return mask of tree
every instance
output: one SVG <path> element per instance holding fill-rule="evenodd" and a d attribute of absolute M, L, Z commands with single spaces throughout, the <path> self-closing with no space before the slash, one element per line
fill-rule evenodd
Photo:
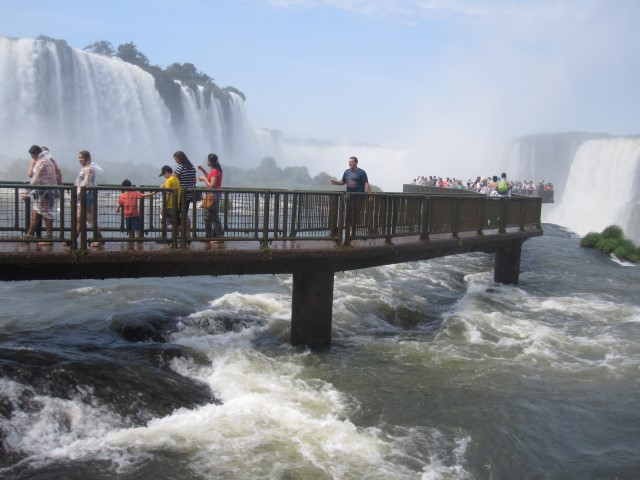
<path fill-rule="evenodd" d="M 213 79 L 207 75 L 201 72 L 191 63 L 173 63 L 166 68 L 166 72 L 175 79 L 183 81 L 194 81 L 200 84 L 205 85 L 213 83 Z"/>
<path fill-rule="evenodd" d="M 117 49 L 117 53 L 116 55 L 124 61 L 140 67 L 145 68 L 149 66 L 149 62 L 146 56 L 138 50 L 134 42 L 130 42 L 128 43 L 119 45 Z"/>
<path fill-rule="evenodd" d="M 102 41 L 94 42 L 83 49 L 83 50 L 106 56 L 115 56 L 115 51 L 111 42 L 106 41 Z"/>

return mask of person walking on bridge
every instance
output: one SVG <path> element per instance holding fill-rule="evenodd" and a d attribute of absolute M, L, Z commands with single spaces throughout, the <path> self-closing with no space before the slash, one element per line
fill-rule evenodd
<path fill-rule="evenodd" d="M 27 239 L 33 238 L 34 231 L 44 218 L 46 232 L 46 237 L 38 245 L 52 245 L 53 218 L 54 214 L 53 210 L 56 191 L 52 189 L 32 189 L 30 193 L 32 200 L 32 213 L 30 226 L 24 238 Z M 44 153 L 41 147 L 34 145 L 28 150 L 33 159 L 28 172 L 31 179 L 31 185 L 57 185 L 56 172 L 54 165 L 51 161 L 48 151 Z"/>
<path fill-rule="evenodd" d="M 371 193 L 371 190 L 366 172 L 362 169 L 358 167 L 358 160 L 356 156 L 350 156 L 348 163 L 350 168 L 345 171 L 341 180 L 331 179 L 331 185 L 346 185 L 346 192 L 362 192 Z"/>

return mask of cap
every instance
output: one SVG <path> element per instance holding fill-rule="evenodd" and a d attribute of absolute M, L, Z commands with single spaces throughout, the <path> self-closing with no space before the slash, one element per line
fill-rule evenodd
<path fill-rule="evenodd" d="M 159 176 L 163 176 L 166 173 L 173 173 L 172 167 L 168 165 L 164 165 L 161 169 L 161 172 Z"/>

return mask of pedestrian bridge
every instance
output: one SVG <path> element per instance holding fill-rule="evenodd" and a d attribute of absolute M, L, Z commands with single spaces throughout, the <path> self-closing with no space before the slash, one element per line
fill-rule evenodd
<path fill-rule="evenodd" d="M 0 280 L 92 279 L 281 273 L 293 274 L 291 343 L 317 347 L 330 343 L 334 272 L 414 261 L 470 252 L 495 253 L 494 279 L 498 282 L 518 284 L 521 248 L 526 239 L 544 234 L 540 226 L 541 201 L 539 197 L 492 198 L 462 195 L 433 195 L 414 193 L 384 193 L 360 194 L 329 191 L 298 191 L 242 189 L 222 189 L 220 211 L 225 233 L 224 240 L 215 243 L 205 235 L 204 219 L 198 201 L 188 213 L 192 229 L 187 231 L 186 212 L 182 212 L 181 222 L 167 222 L 167 191 L 153 187 L 131 187 L 109 186 L 89 187 L 79 192 L 71 185 L 37 187 L 19 183 L 0 183 Z M 55 211 L 53 236 L 49 245 L 39 245 L 38 238 L 22 239 L 30 224 L 31 198 L 24 193 L 31 188 L 56 190 L 59 206 Z M 160 194 L 140 200 L 139 208 L 144 232 L 143 238 L 128 238 L 122 213 L 116 213 L 118 195 L 129 189 Z M 85 221 L 88 207 L 97 221 L 104 245 L 92 248 L 93 230 Z M 85 198 L 91 192 L 96 201 L 89 205 Z M 207 193 L 206 189 L 194 189 L 196 193 Z"/>

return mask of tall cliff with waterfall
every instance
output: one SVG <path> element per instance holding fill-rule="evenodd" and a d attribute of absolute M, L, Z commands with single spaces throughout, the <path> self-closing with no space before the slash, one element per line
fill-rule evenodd
<path fill-rule="evenodd" d="M 248 124 L 243 98 L 233 89 L 210 89 L 185 85 L 177 81 L 172 85 L 163 85 L 147 72 L 118 58 L 100 55 L 69 47 L 66 42 L 40 39 L 11 39 L 0 36 L 0 140 L 2 157 L 7 159 L 24 158 L 29 146 L 35 143 L 49 145 L 58 156 L 75 158 L 75 153 L 82 149 L 91 150 L 96 159 L 123 162 L 171 163 L 173 151 L 183 150 L 195 158 L 205 157 L 208 152 L 216 152 L 228 163 L 244 166 L 258 164 L 263 155 L 273 153 L 275 142 L 269 132 L 253 130 Z"/>
<path fill-rule="evenodd" d="M 600 231 L 609 225 L 616 224 L 622 227 L 628 237 L 640 244 L 640 145 L 640 136 L 616 136 L 604 134 L 574 133 L 559 133 L 557 134 L 533 135 L 520 138 L 510 143 L 505 162 L 510 178 L 553 181 L 556 192 L 554 205 L 545 205 L 542 221 L 563 226 L 583 235 L 591 231 Z"/>

